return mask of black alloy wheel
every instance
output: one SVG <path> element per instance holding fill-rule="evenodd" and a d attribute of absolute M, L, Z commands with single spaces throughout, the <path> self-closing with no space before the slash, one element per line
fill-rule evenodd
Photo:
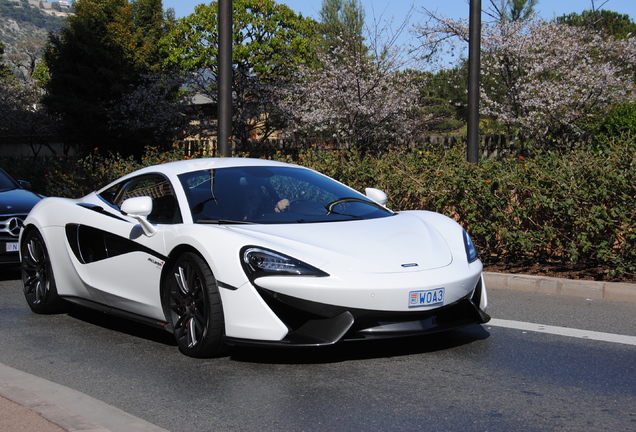
<path fill-rule="evenodd" d="M 41 234 L 37 229 L 31 229 L 25 232 L 21 244 L 21 268 L 24 293 L 27 302 L 32 311 L 41 314 L 48 314 L 64 312 L 67 305 L 65 301 L 58 295 L 55 281 L 51 265 L 49 254 Z"/>
<path fill-rule="evenodd" d="M 162 295 L 163 304 L 166 317 L 171 326 L 180 350 L 184 354 L 192 357 L 201 358 L 219 356 L 225 354 L 224 331 L 224 318 L 220 295 L 215 279 L 209 266 L 198 254 L 187 252 L 179 256 L 167 272 Z"/>

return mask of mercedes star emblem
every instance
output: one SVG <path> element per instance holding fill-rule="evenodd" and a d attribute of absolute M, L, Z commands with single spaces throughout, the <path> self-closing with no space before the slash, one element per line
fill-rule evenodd
<path fill-rule="evenodd" d="M 9 220 L 7 225 L 8 229 L 8 232 L 15 237 L 18 237 L 20 233 L 21 228 L 23 224 L 21 219 L 15 217 L 10 219 Z"/>

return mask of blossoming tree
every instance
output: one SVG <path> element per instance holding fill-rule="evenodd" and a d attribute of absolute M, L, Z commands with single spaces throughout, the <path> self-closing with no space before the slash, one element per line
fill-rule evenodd
<path fill-rule="evenodd" d="M 634 99 L 634 73 L 636 69 L 636 38 L 619 39 L 591 29 L 533 19 L 525 21 L 500 21 L 482 24 L 482 65 L 481 112 L 497 120 L 510 132 L 526 139 L 532 138 L 537 144 L 545 143 L 568 134 L 585 133 L 588 126 L 595 123 L 611 107 Z M 448 52 L 441 48 L 457 49 L 459 41 L 467 41 L 468 29 L 466 21 L 435 17 L 434 24 L 417 28 L 424 42 L 421 47 L 428 55 Z"/>
<path fill-rule="evenodd" d="M 339 49 L 332 52 L 319 55 L 322 67 L 315 69 L 304 68 L 303 73 L 303 81 L 295 85 L 283 101 L 291 115 L 295 117 L 295 131 L 321 137 L 329 141 L 337 141 L 367 149 L 408 140 L 425 119 L 413 113 L 419 93 L 411 80 L 401 78 L 400 71 L 392 70 L 386 66 L 362 57 L 342 57 Z"/>

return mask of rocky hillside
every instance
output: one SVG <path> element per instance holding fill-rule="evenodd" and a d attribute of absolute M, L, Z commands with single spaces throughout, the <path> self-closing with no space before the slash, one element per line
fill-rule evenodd
<path fill-rule="evenodd" d="M 35 0 L 0 0 L 0 40 L 5 46 L 5 54 L 19 51 L 20 44 L 35 39 L 46 41 L 48 33 L 59 31 L 65 19 L 71 12 L 68 1 L 51 2 Z"/>

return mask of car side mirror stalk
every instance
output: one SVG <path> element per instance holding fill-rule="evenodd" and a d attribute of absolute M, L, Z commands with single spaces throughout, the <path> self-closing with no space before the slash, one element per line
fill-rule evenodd
<path fill-rule="evenodd" d="M 124 201 L 121 206 L 121 211 L 127 215 L 136 219 L 140 224 L 146 236 L 150 237 L 157 233 L 157 229 L 147 220 L 147 216 L 152 212 L 153 204 L 152 198 L 147 196 L 142 196 L 140 197 L 136 197 L 130 198 Z"/>
<path fill-rule="evenodd" d="M 365 191 L 366 196 L 372 200 L 385 207 L 388 200 L 388 198 L 385 192 L 379 189 L 373 188 L 366 188 Z"/>

